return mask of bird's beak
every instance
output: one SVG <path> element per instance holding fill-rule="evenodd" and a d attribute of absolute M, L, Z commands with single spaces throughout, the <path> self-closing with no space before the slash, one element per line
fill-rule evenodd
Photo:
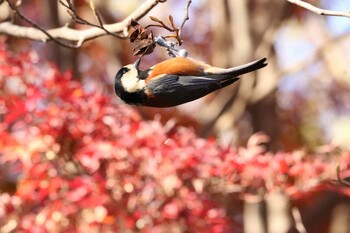
<path fill-rule="evenodd" d="M 137 59 L 133 65 L 137 70 L 141 61 L 141 58 Z"/>

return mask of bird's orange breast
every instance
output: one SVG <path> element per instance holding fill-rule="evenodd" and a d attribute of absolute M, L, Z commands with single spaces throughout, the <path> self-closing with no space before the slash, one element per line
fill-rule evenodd
<path fill-rule="evenodd" d="M 146 80 L 146 83 L 150 81 L 150 80 L 159 76 L 163 74 L 184 75 L 196 75 L 196 76 L 204 74 L 204 70 L 207 65 L 203 63 L 203 64 L 199 63 L 187 58 L 177 57 L 175 58 L 169 59 L 155 65 L 152 69 L 152 71 L 149 76 Z"/>

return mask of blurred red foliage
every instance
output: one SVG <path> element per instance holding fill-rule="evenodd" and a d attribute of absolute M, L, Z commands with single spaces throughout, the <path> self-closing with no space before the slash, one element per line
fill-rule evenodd
<path fill-rule="evenodd" d="M 73 80 L 70 73 L 60 73 L 54 65 L 40 60 L 34 51 L 15 55 L 8 52 L 4 45 L 0 44 L 0 169 L 0 181 L 16 182 L 15 193 L 5 192 L 0 195 L 0 225 L 8 231 L 25 232 L 181 232 L 234 232 L 235 224 L 226 212 L 229 207 L 221 205 L 213 196 L 235 195 L 243 199 L 273 191 L 280 191 L 295 199 L 302 198 L 312 192 L 323 189 L 340 191 L 349 196 L 349 187 L 331 185 L 331 179 L 336 177 L 336 164 L 344 171 L 349 169 L 350 153 L 326 150 L 314 156 L 302 151 L 272 154 L 261 145 L 268 140 L 265 135 L 257 134 L 252 136 L 246 148 L 221 147 L 215 140 L 198 138 L 190 128 L 173 128 L 156 121 L 143 121 L 138 113 L 128 106 L 118 103 L 115 96 L 95 90 L 86 90 L 81 83 Z"/>

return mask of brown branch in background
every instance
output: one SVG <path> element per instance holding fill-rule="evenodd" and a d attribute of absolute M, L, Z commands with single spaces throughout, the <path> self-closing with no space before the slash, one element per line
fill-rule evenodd
<path fill-rule="evenodd" d="M 331 16 L 345 17 L 350 18 L 350 12 L 343 12 L 328 10 L 322 9 L 314 6 L 309 3 L 305 2 L 301 0 L 286 0 L 289 2 L 293 4 L 297 5 L 310 11 L 320 15 Z"/>
<path fill-rule="evenodd" d="M 74 29 L 67 26 L 59 27 L 60 28 L 45 29 L 33 22 L 29 19 L 25 17 L 23 18 L 19 15 L 20 17 L 31 25 L 31 27 L 26 26 L 22 26 L 16 25 L 10 22 L 0 22 L 0 34 L 6 34 L 11 36 L 20 37 L 46 42 L 50 40 L 54 41 L 61 45 L 68 47 L 80 47 L 85 41 L 93 39 L 102 36 L 107 35 L 106 31 L 117 34 L 118 36 L 123 38 L 127 37 L 127 31 L 130 25 L 132 19 L 138 20 L 142 18 L 151 10 L 160 3 L 166 2 L 166 0 L 148 0 L 141 5 L 132 13 L 130 15 L 120 22 L 111 24 L 104 24 L 100 27 L 92 26 L 91 28 L 80 30 Z M 10 6 L 15 6 L 14 10 L 19 12 L 16 6 L 11 4 L 10 0 L 6 0 Z M 105 29 L 101 29 L 102 26 Z"/>
<path fill-rule="evenodd" d="M 75 56 L 70 55 L 76 52 L 76 50 L 70 50 L 62 51 L 63 47 L 56 43 L 51 43 L 47 45 L 48 47 L 48 59 L 54 61 L 55 65 L 56 63 L 60 69 L 61 70 L 66 70 L 65 64 L 66 66 L 68 59 L 61 59 L 67 55 L 62 53 L 70 53 L 67 57 L 71 58 Z M 58 10 L 59 6 L 59 5 L 58 1 L 53 1 L 51 2 L 47 1 L 46 4 L 50 13 L 46 16 L 45 20 L 47 23 L 48 27 L 59 27 L 60 25 L 60 18 Z M 73 73 L 76 74 L 75 69 L 75 67 L 73 67 Z M 78 76 L 73 76 L 76 77 Z"/>
<path fill-rule="evenodd" d="M 229 1 L 228 4 L 231 14 L 227 22 L 231 26 L 227 28 L 227 32 L 231 32 L 232 41 L 237 41 L 240 43 L 234 43 L 227 49 L 230 53 L 236 55 L 231 57 L 232 61 L 237 64 L 249 61 L 251 55 L 253 50 L 253 44 L 252 33 L 250 30 L 250 23 L 251 19 L 249 16 L 249 6 L 246 0 L 237 0 L 233 1 Z M 233 104 L 215 120 L 214 129 L 218 130 L 235 130 L 235 124 L 242 116 L 248 105 L 250 96 L 254 87 L 254 78 L 246 78 L 241 81 L 237 91 Z M 253 76 L 253 74 L 248 74 L 245 76 Z"/>

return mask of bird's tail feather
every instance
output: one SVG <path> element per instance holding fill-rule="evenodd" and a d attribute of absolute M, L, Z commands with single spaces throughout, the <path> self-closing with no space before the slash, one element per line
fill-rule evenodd
<path fill-rule="evenodd" d="M 257 60 L 243 65 L 230 68 L 226 69 L 214 69 L 208 70 L 207 74 L 212 74 L 229 75 L 232 77 L 236 77 L 243 74 L 251 72 L 264 67 L 268 64 L 266 63 L 267 59 L 266 58 L 262 58 L 262 59 Z"/>

